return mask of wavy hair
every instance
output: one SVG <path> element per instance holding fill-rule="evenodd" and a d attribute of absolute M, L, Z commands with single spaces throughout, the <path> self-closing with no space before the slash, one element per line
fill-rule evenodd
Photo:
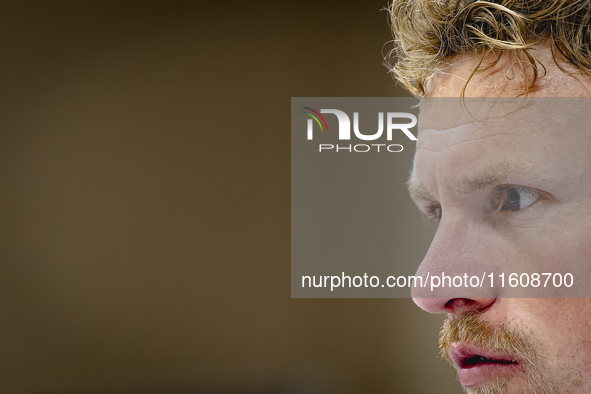
<path fill-rule="evenodd" d="M 421 96 L 425 94 L 425 86 L 429 77 L 443 70 L 449 57 L 457 55 L 470 54 L 482 56 L 481 62 L 473 71 L 465 85 L 462 94 L 473 75 L 491 68 L 498 63 L 504 53 L 510 51 L 518 56 L 524 68 L 530 65 L 533 72 L 525 83 L 524 93 L 534 85 L 540 74 L 538 63 L 530 52 L 533 45 L 549 39 L 555 63 L 560 67 L 555 56 L 557 51 L 581 71 L 591 73 L 591 0 L 495 0 L 491 1 L 471 0 L 394 0 L 389 9 L 394 40 L 394 48 L 386 57 L 389 70 L 411 93 Z M 494 54 L 494 60 L 489 64 L 482 64 L 486 54 Z"/>

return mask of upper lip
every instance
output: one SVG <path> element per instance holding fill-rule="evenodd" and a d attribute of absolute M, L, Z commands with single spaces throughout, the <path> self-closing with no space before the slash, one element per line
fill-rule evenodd
<path fill-rule="evenodd" d="M 521 363 L 518 359 L 507 352 L 497 351 L 465 343 L 454 342 L 450 344 L 449 351 L 450 357 L 459 369 L 463 369 L 472 367 L 480 363 L 513 364 Z"/>

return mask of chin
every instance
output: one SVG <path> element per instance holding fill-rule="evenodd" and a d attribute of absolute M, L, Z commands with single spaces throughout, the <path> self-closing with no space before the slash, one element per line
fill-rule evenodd
<path fill-rule="evenodd" d="M 546 381 L 542 382 L 539 377 L 530 377 L 526 378 L 516 377 L 510 377 L 508 378 L 503 378 L 491 383 L 477 387 L 464 387 L 464 391 L 469 394 L 559 394 L 552 384 Z"/>

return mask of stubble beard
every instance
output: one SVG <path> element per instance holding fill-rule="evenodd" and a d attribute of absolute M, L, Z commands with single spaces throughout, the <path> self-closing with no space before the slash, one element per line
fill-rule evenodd
<path fill-rule="evenodd" d="M 489 384 L 476 388 L 463 388 L 467 394 L 559 394 L 559 392 L 549 379 L 536 352 L 534 347 L 524 334 L 518 330 L 504 327 L 495 327 L 488 322 L 481 318 L 480 314 L 476 312 L 468 312 L 458 319 L 454 319 L 450 314 L 445 321 L 440 333 L 439 346 L 442 359 L 456 368 L 449 355 L 450 344 L 454 342 L 461 342 L 512 355 L 517 359 L 522 361 L 524 371 L 515 376 L 504 376 Z"/>

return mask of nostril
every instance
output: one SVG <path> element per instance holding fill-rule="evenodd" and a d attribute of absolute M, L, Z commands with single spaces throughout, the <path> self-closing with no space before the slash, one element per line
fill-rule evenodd
<path fill-rule="evenodd" d="M 413 300 L 417 306 L 430 313 L 446 313 L 456 315 L 461 315 L 467 312 L 483 312 L 494 305 L 497 298 L 464 298 L 458 297 L 454 298 L 450 297 L 442 298 L 421 298 L 413 297 Z"/>
<path fill-rule="evenodd" d="M 460 315 L 470 311 L 477 312 L 482 312 L 487 309 L 491 307 L 495 302 L 497 298 L 468 299 L 470 298 L 452 298 L 445 303 L 445 308 L 447 313 L 451 313 L 453 314 Z"/>
<path fill-rule="evenodd" d="M 470 307 L 473 303 L 474 305 L 475 301 L 470 299 L 460 298 L 453 298 L 446 302 L 445 307 L 449 309 L 456 309 L 462 307 Z"/>

